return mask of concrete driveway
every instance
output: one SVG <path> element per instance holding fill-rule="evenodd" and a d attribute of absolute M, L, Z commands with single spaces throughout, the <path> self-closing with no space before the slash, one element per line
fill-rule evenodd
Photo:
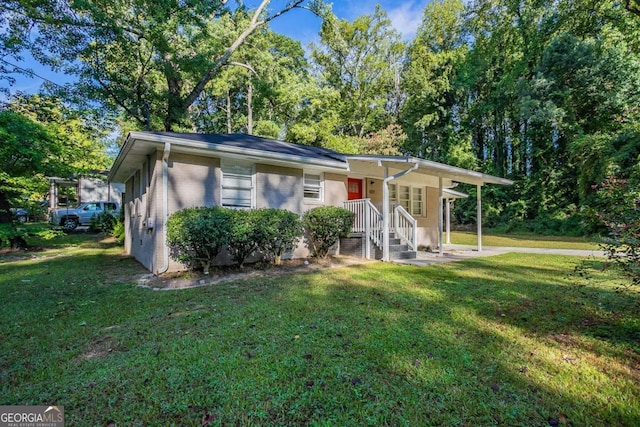
<path fill-rule="evenodd" d="M 482 251 L 478 252 L 476 246 L 458 245 L 446 245 L 442 257 L 437 253 L 418 251 L 416 259 L 400 260 L 396 260 L 393 262 L 422 266 L 441 263 L 461 261 L 467 259 L 492 256 L 515 252 L 521 253 L 574 256 L 586 257 L 601 257 L 605 256 L 604 251 L 592 250 L 558 249 L 540 248 L 508 247 L 484 246 Z"/>

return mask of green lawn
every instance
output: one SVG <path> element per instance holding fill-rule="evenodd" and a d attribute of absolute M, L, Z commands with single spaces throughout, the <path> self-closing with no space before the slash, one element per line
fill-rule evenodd
<path fill-rule="evenodd" d="M 144 271 L 133 261 L 120 255 L 122 249 L 88 235 L 84 243 L 51 252 L 30 253 L 21 260 L 14 255 L 0 255 L 0 286 L 3 306 L 0 315 L 0 403 L 64 405 L 68 425 L 97 426 L 114 419 L 118 426 L 199 426 L 204 412 L 215 416 L 211 425 L 402 425 L 533 426 L 556 425 L 640 426 L 640 298 L 638 293 L 616 293 L 617 280 L 610 271 L 598 272 L 599 261 L 589 261 L 595 268 L 588 283 L 569 276 L 578 258 L 514 254 L 422 268 L 382 263 L 240 281 L 180 291 L 156 291 L 133 286 L 132 278 Z"/>
<path fill-rule="evenodd" d="M 483 246 L 529 247 L 534 248 L 547 248 L 566 249 L 589 250 L 599 250 L 598 242 L 582 237 L 552 236 L 542 236 L 534 234 L 523 234 L 517 233 L 509 234 L 493 233 L 489 231 L 483 234 Z M 451 233 L 451 244 L 477 245 L 477 237 L 476 233 L 468 232 L 455 231 Z"/>

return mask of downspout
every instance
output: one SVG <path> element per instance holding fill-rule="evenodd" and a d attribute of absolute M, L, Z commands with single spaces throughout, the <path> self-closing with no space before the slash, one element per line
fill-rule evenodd
<path fill-rule="evenodd" d="M 451 244 L 451 230 L 450 223 L 451 223 L 450 219 L 451 211 L 450 213 L 451 207 L 451 199 L 447 198 L 445 207 L 446 209 L 446 244 Z"/>
<path fill-rule="evenodd" d="M 438 208 L 438 245 L 439 255 L 443 256 L 444 253 L 443 248 L 443 200 L 444 202 L 443 193 L 443 180 L 442 176 L 439 176 L 439 194 L 438 201 L 439 199 Z"/>
<path fill-rule="evenodd" d="M 482 252 L 482 204 L 481 189 L 482 187 L 480 183 L 477 186 L 477 248 L 478 252 Z"/>
<path fill-rule="evenodd" d="M 168 160 L 170 153 L 171 145 L 169 142 L 165 142 L 162 160 L 162 236 L 163 258 L 163 265 L 158 270 L 156 274 L 160 274 L 166 272 L 169 267 L 169 248 L 167 244 L 167 225 L 166 227 L 168 216 Z"/>
<path fill-rule="evenodd" d="M 382 261 L 389 261 L 390 257 L 389 252 L 389 242 L 390 238 L 389 231 L 389 221 L 390 209 L 388 183 L 393 180 L 400 178 L 418 169 L 419 164 L 415 163 L 411 168 L 388 177 L 388 168 L 385 167 L 385 176 L 383 180 L 383 256 Z"/>

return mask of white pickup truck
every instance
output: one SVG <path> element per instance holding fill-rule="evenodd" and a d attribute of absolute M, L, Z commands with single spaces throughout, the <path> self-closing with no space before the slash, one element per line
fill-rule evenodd
<path fill-rule="evenodd" d="M 76 207 L 67 207 L 57 208 L 50 211 L 50 223 L 55 226 L 61 226 L 68 231 L 72 231 L 80 225 L 85 226 L 91 225 L 92 218 L 104 212 L 109 212 L 115 215 L 119 214 L 120 208 L 117 203 L 109 201 L 93 201 L 83 203 Z"/>

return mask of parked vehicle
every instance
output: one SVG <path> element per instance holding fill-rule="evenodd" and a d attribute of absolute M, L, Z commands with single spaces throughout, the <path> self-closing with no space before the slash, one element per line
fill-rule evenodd
<path fill-rule="evenodd" d="M 119 215 L 120 207 L 117 203 L 109 201 L 93 201 L 83 203 L 76 207 L 64 207 L 51 210 L 50 215 L 50 223 L 55 226 L 62 226 L 65 230 L 70 231 L 74 230 L 79 226 L 87 226 L 91 225 L 92 218 L 96 217 L 104 212 L 109 212 L 115 215 Z"/>
<path fill-rule="evenodd" d="M 22 223 L 27 222 L 28 218 L 29 215 L 27 210 L 22 208 L 10 208 L 10 210 L 13 216 L 14 220 L 15 220 Z"/>

